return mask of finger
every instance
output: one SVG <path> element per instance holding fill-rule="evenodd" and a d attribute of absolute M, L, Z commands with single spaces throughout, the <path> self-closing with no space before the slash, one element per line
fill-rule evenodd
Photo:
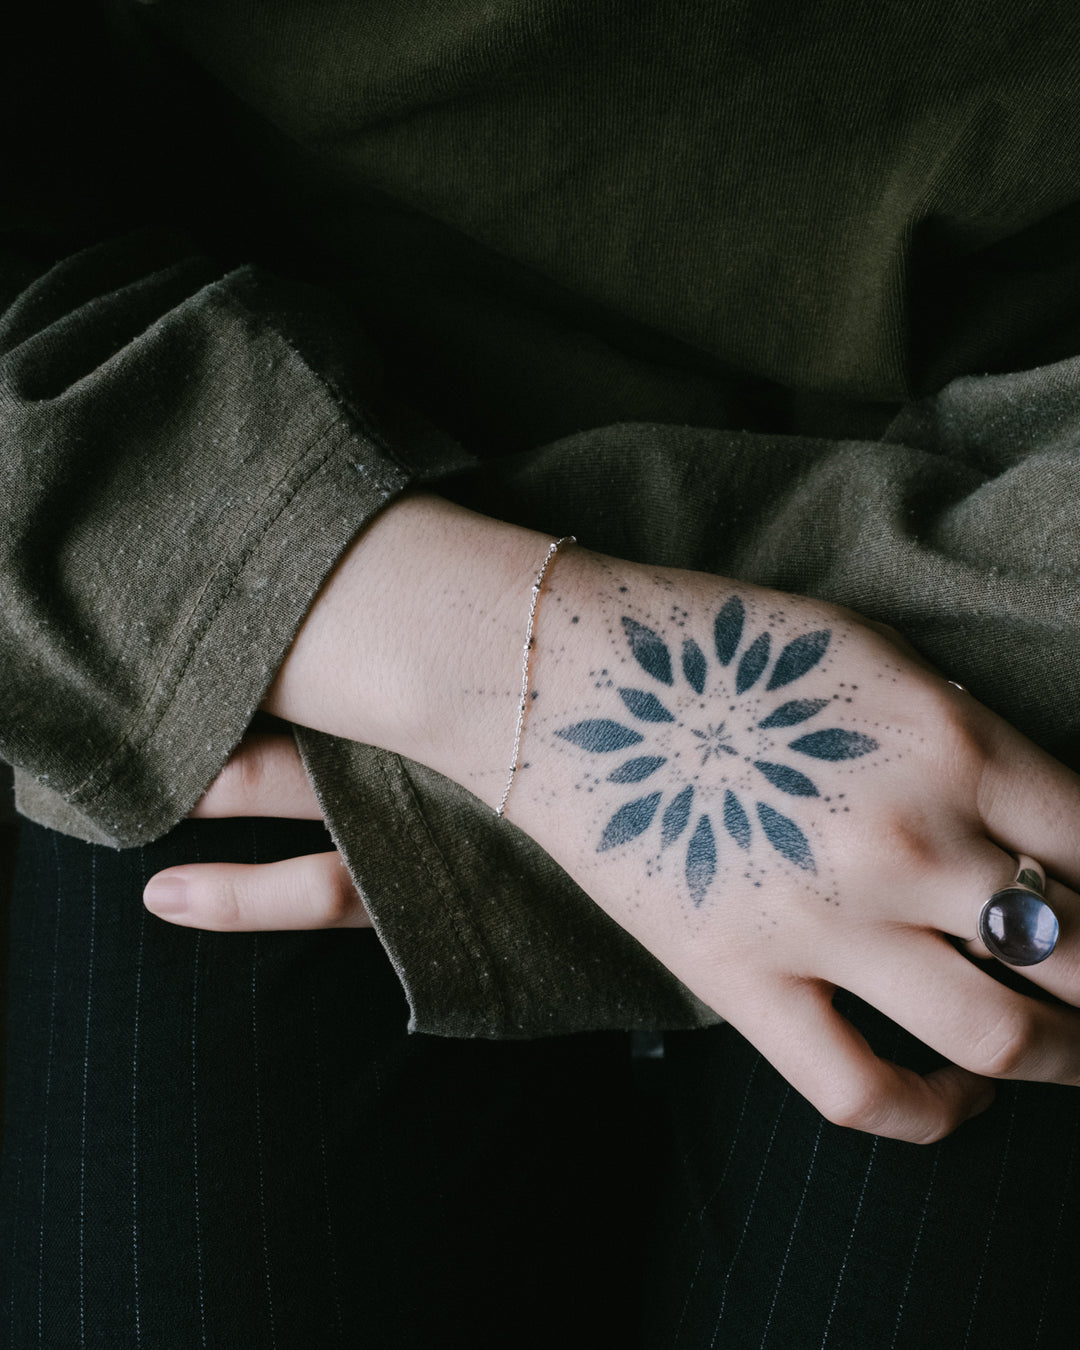
<path fill-rule="evenodd" d="M 237 864 L 217 863 L 189 864 L 165 870 L 151 878 L 144 892 L 144 903 L 153 914 L 174 924 L 213 931 L 256 931 L 370 927 L 370 920 L 339 853 L 333 851 L 264 864 Z"/>
<path fill-rule="evenodd" d="M 918 860 L 918 870 L 899 879 L 911 892 L 903 915 L 910 925 L 947 933 L 966 940 L 975 938 L 978 915 L 985 901 L 995 892 L 1011 885 L 1017 876 L 1018 864 L 1016 857 L 980 833 L 977 837 L 958 838 L 944 849 L 936 848 Z"/>
<path fill-rule="evenodd" d="M 858 958 L 830 969 L 827 976 L 869 1003 L 946 1058 L 983 1077 L 1080 1085 L 1080 1013 L 1015 991 L 991 978 L 983 967 L 972 964 L 939 935 L 913 930 L 904 935 L 871 936 L 858 952 Z"/>
<path fill-rule="evenodd" d="M 935 868 L 936 875 L 927 874 L 914 878 L 912 897 L 906 908 L 905 917 L 911 925 L 947 933 L 964 941 L 973 955 L 990 956 L 976 933 L 980 911 L 988 899 L 997 892 L 1015 884 L 1021 866 L 1018 854 L 1009 853 L 988 839 L 980 838 L 957 844 L 946 869 Z M 1075 966 L 1080 974 L 1080 895 L 1052 878 L 1047 878 L 1045 896 L 1058 915 L 1061 928 L 1058 944 L 1052 956 L 1039 966 L 1026 968 L 1024 973 L 1040 984 L 1039 972 Z M 1066 931 L 1072 935 L 1072 941 L 1066 940 Z"/>
<path fill-rule="evenodd" d="M 993 717 L 990 726 L 990 756 L 979 784 L 978 807 L 988 834 L 1008 848 L 1017 848 L 1037 859 L 1047 872 L 1080 892 L 1080 777 L 1001 720 Z"/>
<path fill-rule="evenodd" d="M 252 733 L 245 737 L 190 814 L 197 818 L 268 816 L 296 819 L 322 819 L 322 811 L 308 779 L 294 741 L 290 735 L 271 733 Z"/>
<path fill-rule="evenodd" d="M 1058 940 L 1051 954 L 1038 964 L 1022 967 L 1009 967 L 1037 987 L 1074 1006 L 1080 1007 L 1080 896 L 1060 883 L 1048 879 L 1045 889 L 1045 897 L 1058 918 L 1059 928 Z M 995 959 L 978 937 L 964 944 L 965 949 L 980 959 Z"/>
<path fill-rule="evenodd" d="M 767 1004 L 757 1004 L 736 1026 L 788 1081 L 832 1124 L 915 1143 L 931 1143 L 944 1137 L 993 1102 L 993 1085 L 953 1064 L 923 1076 L 876 1056 L 860 1033 L 831 1005 L 832 988 L 819 983 L 791 983 L 770 990 Z"/>
<path fill-rule="evenodd" d="M 912 925 L 947 933 L 962 940 L 966 951 L 979 960 L 994 959 L 976 933 L 979 914 L 987 899 L 1015 882 L 1019 864 L 1016 856 L 1005 852 L 991 841 L 984 839 L 956 849 L 956 864 L 949 874 L 918 886 L 907 916 Z M 1060 883 L 1048 878 L 1045 894 L 1059 921 L 1059 938 L 1051 955 L 1039 964 L 1014 968 L 1032 984 L 1073 1005 L 1080 1007 L 1080 895 Z"/>

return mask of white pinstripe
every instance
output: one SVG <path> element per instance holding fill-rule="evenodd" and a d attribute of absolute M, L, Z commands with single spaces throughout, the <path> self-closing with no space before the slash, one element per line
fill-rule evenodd
<path fill-rule="evenodd" d="M 15 1196 L 13 1209 L 11 1257 L 9 1271 L 10 1281 L 9 1318 L 9 1331 L 13 1332 L 15 1315 L 15 1292 L 16 1284 L 15 1275 L 18 1246 L 19 1226 L 18 1221 L 24 1158 L 21 1153 L 17 1156 L 16 1165 Z M 43 908 L 38 893 L 38 876 L 36 870 L 34 876 L 35 902 L 33 909 L 33 935 L 30 942 L 30 962 L 27 969 L 27 988 L 32 990 L 38 949 L 38 920 Z"/>
<path fill-rule="evenodd" d="M 773 1126 L 741 1232 L 740 1237 L 728 1266 L 721 1292 L 720 1305 L 712 1337 L 709 1344 L 709 1350 L 714 1349 L 726 1306 L 726 1298 L 731 1276 L 739 1256 L 746 1237 L 776 1136 L 780 1120 L 792 1089 L 787 1085 L 774 1118 Z"/>
<path fill-rule="evenodd" d="M 1045 1319 L 1047 1301 L 1053 1284 L 1054 1266 L 1063 1229 L 1067 1200 L 1071 1192 L 1071 1184 L 1074 1172 L 1077 1148 L 1077 1139 L 1074 1131 L 1071 1138 L 1069 1158 L 1064 1181 L 1061 1188 L 1061 1202 L 1059 1206 L 1058 1221 L 1055 1231 L 1053 1251 L 1046 1262 L 1047 1277 L 1040 1306 L 1035 1338 L 1032 1350 L 1036 1350 L 1041 1342 Z"/>
<path fill-rule="evenodd" d="M 312 1022 L 314 1045 L 314 1062 L 316 1074 L 316 1101 L 319 1130 L 323 1188 L 323 1195 L 336 1318 L 338 1345 L 343 1344 L 344 1336 L 338 1262 L 333 1230 L 328 1171 L 328 1156 L 325 1127 L 324 1096 L 316 994 L 313 990 L 311 997 Z"/>
<path fill-rule="evenodd" d="M 717 1185 L 698 1211 L 698 1223 L 701 1223 L 708 1208 L 722 1189 L 731 1165 L 748 1104 L 752 1085 L 761 1061 L 757 1057 L 748 1076 L 739 1114 L 721 1176 Z M 704 1248 L 702 1248 L 685 1297 L 673 1338 L 673 1346 L 677 1346 L 681 1331 L 704 1259 Z M 680 1236 L 690 1221 L 688 1214 L 680 1230 Z M 683 1155 L 684 1167 L 690 1155 L 689 1152 Z"/>
<path fill-rule="evenodd" d="M 48 1145 L 48 1130 L 55 1023 L 57 977 L 62 891 L 60 881 L 60 862 L 57 841 L 54 835 L 52 842 L 56 865 L 56 921 L 54 933 L 53 965 L 50 1002 L 49 1046 L 46 1067 L 46 1082 L 43 1115 L 41 1178 L 41 1205 L 39 1229 L 39 1258 L 37 1319 L 39 1345 L 44 1345 L 43 1326 L 43 1296 L 46 1184 Z"/>
<path fill-rule="evenodd" d="M 824 1127 L 824 1119 L 820 1118 L 818 1124 L 811 1157 L 808 1166 L 804 1185 L 793 1221 L 781 1266 L 775 1283 L 772 1301 L 758 1350 L 764 1350 L 779 1297 L 780 1290 L 808 1192 Z"/>
<path fill-rule="evenodd" d="M 94 969 L 96 925 L 97 878 L 97 849 L 95 845 L 90 853 L 91 890 L 90 938 L 89 942 L 81 1112 L 79 1206 L 79 1347 L 85 1347 L 85 1186 L 87 1106 L 91 1017 Z"/>
<path fill-rule="evenodd" d="M 991 1242 L 994 1232 L 994 1224 L 1004 1181 L 1014 1131 L 1017 1105 L 1017 1084 L 1010 1084 L 1011 1107 L 1008 1130 L 1004 1148 L 1002 1152 L 998 1181 L 987 1226 L 987 1235 L 983 1250 L 983 1255 L 972 1298 L 971 1309 L 963 1343 L 962 1350 L 967 1350 L 973 1326 Z"/>
<path fill-rule="evenodd" d="M 265 1282 L 267 1297 L 271 1349 L 276 1350 L 276 1329 L 269 1248 L 263 1155 L 261 1092 L 259 1080 L 259 1050 L 257 1016 L 257 969 L 259 934 L 254 932 L 252 939 L 251 1017 L 256 1137 L 256 1154 L 258 1170 L 259 1199 L 263 1247 Z M 250 832 L 250 853 L 252 864 L 259 861 L 258 836 L 253 823 Z"/>
<path fill-rule="evenodd" d="M 201 1231 L 199 1160 L 198 1144 L 199 1134 L 197 1099 L 197 1059 L 196 1048 L 199 970 L 202 938 L 202 932 L 196 932 L 195 938 L 192 989 L 191 1020 L 192 1157 L 194 1214 L 197 1284 L 202 1346 L 208 1345 L 204 1279 L 204 1266 Z M 200 860 L 196 851 L 196 861 Z"/>
<path fill-rule="evenodd" d="M 132 1249 L 133 1306 L 136 1346 L 141 1345 L 141 1318 L 139 1268 L 137 1126 L 138 1054 L 141 1003 L 141 988 L 146 918 L 146 908 L 140 905 L 139 931 L 134 1002 L 131 1085 Z M 140 849 L 140 876 L 146 876 L 145 849 Z"/>
<path fill-rule="evenodd" d="M 934 1158 L 918 1227 L 908 1266 L 904 1284 L 898 1303 L 893 1334 L 889 1350 L 893 1350 L 896 1345 L 902 1317 L 906 1307 L 906 1302 L 912 1279 L 917 1256 L 924 1230 L 941 1155 L 940 1145 L 935 1148 Z"/>
<path fill-rule="evenodd" d="M 15 1292 L 16 1282 L 15 1278 L 18 1232 L 18 1222 L 19 1200 L 21 1195 L 22 1167 L 23 1160 L 21 1154 L 17 1157 L 14 1207 L 13 1228 L 10 1269 L 9 1330 L 13 1332 L 15 1315 Z"/>
<path fill-rule="evenodd" d="M 276 1350 L 276 1334 L 273 1293 L 268 1238 L 268 1228 L 263 1160 L 263 1146 L 257 1022 L 257 963 L 259 934 L 252 935 L 252 971 L 251 986 L 252 1042 L 256 1137 L 256 1154 L 258 1169 L 259 1200 L 263 1247 L 265 1282 L 267 1297 L 271 1348 Z"/>
<path fill-rule="evenodd" d="M 823 1350 L 827 1342 L 832 1320 L 838 1300 L 864 1200 L 880 1137 L 875 1135 L 866 1167 L 861 1188 L 846 1247 L 837 1278 L 832 1301 L 820 1344 L 819 1350 Z"/>

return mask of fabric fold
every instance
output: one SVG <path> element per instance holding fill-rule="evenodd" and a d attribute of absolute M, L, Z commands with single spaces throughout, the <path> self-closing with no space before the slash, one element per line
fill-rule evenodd
<path fill-rule="evenodd" d="M 186 258 L 162 266 L 159 238 L 102 245 L 60 265 L 35 283 L 0 330 L 0 404 L 4 437 L 0 492 L 8 504 L 0 547 L 2 723 L 0 753 L 19 768 L 19 808 L 42 822 L 94 841 L 128 846 L 157 837 L 186 814 L 242 735 L 327 573 L 364 524 L 409 484 L 468 461 L 452 441 L 425 435 L 414 420 L 400 448 L 393 448 L 365 407 L 379 365 L 350 318 L 325 293 L 246 268 L 206 281 L 207 264 Z"/>

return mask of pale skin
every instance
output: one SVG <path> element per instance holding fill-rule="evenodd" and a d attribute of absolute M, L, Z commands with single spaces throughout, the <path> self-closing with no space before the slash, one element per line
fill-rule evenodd
<path fill-rule="evenodd" d="M 1080 964 L 1080 779 L 921 661 L 897 635 L 835 606 L 703 574 L 634 565 L 571 547 L 556 556 L 541 594 L 522 753 L 506 816 L 538 841 L 601 906 L 753 1044 L 833 1123 L 918 1143 L 939 1139 L 991 1103 L 995 1078 L 1080 1084 L 1080 1012 Z M 397 502 L 360 535 L 326 583 L 266 697 L 264 709 L 287 721 L 390 749 L 444 772 L 493 807 L 502 796 L 517 713 L 522 641 L 531 583 L 550 539 L 419 494 Z M 147 888 L 147 906 L 173 923 L 222 930 L 364 926 L 368 917 L 336 852 L 260 866 L 190 864 L 158 874 Z M 1026 968 L 1030 997 L 991 979 L 974 931 L 980 903 L 1014 878 L 1017 852 L 1042 860 L 1062 929 L 1058 947 L 1043 964 Z M 319 817 L 320 812 L 289 736 L 248 737 L 192 814 Z M 923 1077 L 879 1059 L 830 1002 L 837 986 L 857 994 L 943 1054 L 951 1064 Z"/>

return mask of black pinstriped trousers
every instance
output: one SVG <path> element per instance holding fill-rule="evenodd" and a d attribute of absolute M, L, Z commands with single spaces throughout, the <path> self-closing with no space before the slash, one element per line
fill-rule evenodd
<path fill-rule="evenodd" d="M 657 1078 L 634 1079 L 624 1036 L 596 1034 L 512 1045 L 406 1036 L 402 994 L 371 932 L 211 935 L 172 928 L 144 914 L 139 897 L 147 875 L 182 860 L 269 860 L 329 846 L 320 826 L 292 821 L 189 822 L 146 850 L 98 850 L 30 825 L 22 833 L 13 920 L 8 1109 L 0 1192 L 0 1347 L 29 1347 L 251 1347 L 605 1347 L 654 1350 L 963 1347 L 1080 1347 L 1080 1300 L 1070 1280 L 1080 1254 L 1079 1104 L 1067 1089 L 1006 1086 L 993 1110 L 936 1147 L 920 1149 L 826 1126 L 731 1029 L 669 1036 Z M 886 1023 L 855 1010 L 880 1051 L 917 1064 L 926 1054 Z"/>

